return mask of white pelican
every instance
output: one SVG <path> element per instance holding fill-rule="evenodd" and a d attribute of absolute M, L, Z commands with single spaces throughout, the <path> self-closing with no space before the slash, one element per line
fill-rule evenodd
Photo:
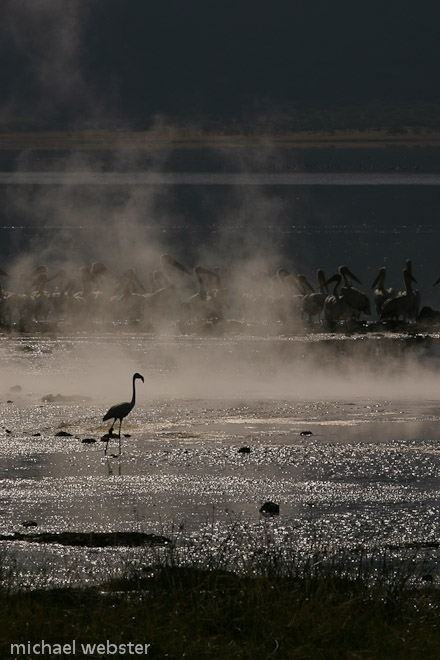
<path fill-rule="evenodd" d="M 381 311 L 380 320 L 387 319 L 391 319 L 398 320 L 401 315 L 404 321 L 412 318 L 411 314 L 413 314 L 415 293 L 412 289 L 411 283 L 416 281 L 408 267 L 403 270 L 403 275 L 405 286 L 405 290 L 395 297 L 385 301 Z"/>
<path fill-rule="evenodd" d="M 153 293 L 162 288 L 166 286 L 167 283 L 162 272 L 160 270 L 156 270 L 149 273 L 148 276 L 151 293 Z"/>
<path fill-rule="evenodd" d="M 182 310 L 184 321 L 189 322 L 199 322 L 208 320 L 210 309 L 208 303 L 210 301 L 211 297 L 208 291 L 207 285 L 203 279 L 203 275 L 214 278 L 216 273 L 199 265 L 195 267 L 193 272 L 197 279 L 199 287 L 198 291 L 182 302 Z"/>
<path fill-rule="evenodd" d="M 38 282 L 32 294 L 33 310 L 33 317 L 37 322 L 41 316 L 45 320 L 47 320 L 52 304 L 50 295 L 44 288 L 49 278 L 43 273 L 41 273 L 38 278 Z"/>
<path fill-rule="evenodd" d="M 385 301 L 391 298 L 395 297 L 394 289 L 390 288 L 386 289 L 385 286 L 386 271 L 386 267 L 382 266 L 379 270 L 378 274 L 372 285 L 372 289 L 374 289 L 373 296 L 376 309 L 379 318 Z"/>
<path fill-rule="evenodd" d="M 244 285 L 244 289 L 241 295 L 241 309 L 238 311 L 242 321 L 247 322 L 264 322 L 271 313 L 271 306 L 273 298 L 274 279 L 265 271 L 261 271 L 248 276 L 248 280 Z"/>
<path fill-rule="evenodd" d="M 327 296 L 324 302 L 324 317 L 327 322 L 334 322 L 339 320 L 352 318 L 353 310 L 351 305 L 346 301 L 345 296 L 338 294 L 338 287 L 343 279 L 341 273 L 337 273 L 326 282 L 326 286 L 332 282 L 336 282 L 332 294 Z"/>
<path fill-rule="evenodd" d="M 155 321 L 163 319 L 169 320 L 173 317 L 176 317 L 178 300 L 176 284 L 173 275 L 172 268 L 189 275 L 192 273 L 184 266 L 168 254 L 163 254 L 160 259 L 162 276 L 165 281 L 165 286 L 149 293 L 144 294 L 144 315 L 147 321 Z"/>
<path fill-rule="evenodd" d="M 307 290 L 307 285 L 313 292 L 313 289 L 304 275 L 294 275 L 284 268 L 280 268 L 277 273 L 277 279 L 281 286 L 281 294 L 275 297 L 272 302 L 272 311 L 276 316 L 277 320 L 284 322 L 291 320 L 292 318 L 299 317 L 302 310 L 302 302 Z"/>
<path fill-rule="evenodd" d="M 223 317 L 223 307 L 228 306 L 227 295 L 227 291 L 222 285 L 220 270 L 218 266 L 214 268 L 215 280 L 215 285 L 213 285 L 213 280 L 212 276 L 208 274 L 208 305 L 210 309 L 210 317 L 214 320 L 221 320 Z"/>
<path fill-rule="evenodd" d="M 83 298 L 75 294 L 78 284 L 78 279 L 74 277 L 68 279 L 66 283 L 62 288 L 51 295 L 51 301 L 58 318 L 64 319 L 70 321 L 86 321 L 87 319 L 86 315 L 87 309 L 86 304 Z"/>
<path fill-rule="evenodd" d="M 36 279 L 31 284 L 31 288 L 33 288 L 32 298 L 34 307 L 33 314 L 36 321 L 41 317 L 46 321 L 51 309 L 51 308 L 56 306 L 56 299 L 61 289 L 67 275 L 67 271 L 65 269 L 61 269 L 51 276 L 49 276 L 47 266 L 40 266 L 37 270 L 41 269 Z M 45 289 L 47 284 L 58 278 L 58 282 L 54 292 L 50 292 Z"/>
<path fill-rule="evenodd" d="M 139 289 L 145 293 L 145 288 L 139 279 L 134 268 L 128 268 L 118 280 L 118 284 L 115 291 L 115 295 L 122 292 L 129 293 L 139 293 Z"/>
<path fill-rule="evenodd" d="M 145 289 L 137 276 L 135 269 L 129 267 L 119 279 L 119 283 L 115 295 L 111 297 L 110 301 L 113 315 L 119 320 L 124 321 L 136 321 L 140 320 L 145 300 L 144 295 L 138 292 L 138 286 L 145 293 Z"/>
<path fill-rule="evenodd" d="M 410 308 L 408 311 L 408 319 L 416 319 L 418 315 L 419 311 L 420 303 L 420 291 L 416 289 L 412 291 L 412 300 Z M 417 283 L 417 281 L 414 276 L 412 272 L 412 262 L 409 258 L 405 262 L 405 267 L 408 271 L 412 282 Z M 404 295 L 407 290 L 399 292 L 399 295 Z"/>
<path fill-rule="evenodd" d="M 307 294 L 307 291 L 312 291 L 310 292 L 314 293 L 314 289 L 313 287 L 308 280 L 306 276 L 302 274 L 298 274 L 296 277 L 296 285 L 299 292 L 303 297 Z"/>
<path fill-rule="evenodd" d="M 302 302 L 302 319 L 304 314 L 308 314 L 310 322 L 313 316 L 318 315 L 318 319 L 323 311 L 325 299 L 328 295 L 328 289 L 323 269 L 318 269 L 317 274 L 319 292 L 312 291 L 304 296 Z"/>
<path fill-rule="evenodd" d="M 19 323 L 26 324 L 32 321 L 33 311 L 33 303 L 30 288 L 30 278 L 24 273 L 20 273 L 18 279 L 19 287 L 19 291 L 14 294 L 15 302 L 19 315 Z"/>
<path fill-rule="evenodd" d="M 356 282 L 361 283 L 359 279 L 349 270 L 347 266 L 340 266 L 339 269 L 340 274 L 344 280 L 344 285 L 341 289 L 341 294 L 345 301 L 347 303 L 353 308 L 353 315 L 358 321 L 361 314 L 371 315 L 371 310 L 370 301 L 367 295 L 358 289 L 352 287 L 351 280 L 355 280 Z"/>
<path fill-rule="evenodd" d="M 220 273 L 220 266 L 216 266 L 214 269 L 215 277 L 215 286 L 210 287 L 208 292 L 209 296 L 208 304 L 210 311 L 210 318 L 215 321 L 220 321 L 223 317 L 223 307 L 229 307 L 228 292 L 222 284 L 222 279 Z M 208 274 L 208 284 L 210 279 L 212 284 L 212 278 L 211 279 Z"/>
<path fill-rule="evenodd" d="M 108 279 L 117 280 L 118 279 L 102 262 L 94 262 L 90 268 L 86 267 L 79 268 L 82 285 L 82 290 L 76 293 L 75 296 L 83 300 L 92 320 L 96 319 L 102 320 L 107 313 L 111 296 L 107 291 L 103 292 L 104 278 Z"/>

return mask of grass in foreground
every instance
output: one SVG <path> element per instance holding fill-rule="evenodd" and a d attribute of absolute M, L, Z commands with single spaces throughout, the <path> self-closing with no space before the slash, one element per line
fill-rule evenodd
<path fill-rule="evenodd" d="M 11 643 L 36 643 L 69 644 L 75 639 L 78 645 L 110 642 L 116 645 L 132 643 L 149 644 L 148 657 L 154 658 L 309 659 L 411 659 L 438 660 L 440 646 L 439 591 L 428 584 L 415 588 L 399 577 L 372 581 L 364 571 L 345 575 L 334 566 L 310 564 L 309 570 L 286 570 L 271 566 L 266 570 L 237 574 L 215 567 L 210 570 L 176 565 L 165 561 L 160 565 L 109 581 L 99 587 L 13 592 L 4 588 L 0 594 L 0 658 L 11 658 Z M 127 653 L 120 655 L 84 655 L 77 649 L 76 657 L 130 657 Z M 51 657 L 73 657 L 59 654 Z M 44 657 L 28 655 L 16 657 Z"/>

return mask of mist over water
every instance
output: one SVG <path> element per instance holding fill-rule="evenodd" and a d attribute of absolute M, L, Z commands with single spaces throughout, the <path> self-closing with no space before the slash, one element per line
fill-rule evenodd
<path fill-rule="evenodd" d="M 221 265 L 223 278 L 243 273 L 250 262 L 253 270 L 266 270 L 273 275 L 280 266 L 305 275 L 315 284 L 316 268 L 321 267 L 330 275 L 344 262 L 360 277 L 367 291 L 380 266 L 387 266 L 389 283 L 397 289 L 403 289 L 402 270 L 406 258 L 412 258 L 424 303 L 435 307 L 438 298 L 431 284 L 438 276 L 435 247 L 439 232 L 437 219 L 440 202 L 438 185 L 428 185 L 430 172 L 388 172 L 387 154 L 374 156 L 377 172 L 339 173 L 314 173 L 312 166 L 320 164 L 317 157 L 310 163 L 305 155 L 297 155 L 299 172 L 288 172 L 295 156 L 288 154 L 270 171 L 273 153 L 268 145 L 265 157 L 237 151 L 200 153 L 184 153 L 180 163 L 173 151 L 154 152 L 147 157 L 140 152 L 114 152 L 110 155 L 80 153 L 41 161 L 36 154 L 23 152 L 18 159 L 5 160 L 3 177 L 22 177 L 23 185 L 15 185 L 5 179 L 0 187 L 1 214 L 0 218 L 1 256 L 4 269 L 11 268 L 16 261 L 24 257 L 35 267 L 47 261 L 55 268 L 65 264 L 74 275 L 80 266 L 99 260 L 119 274 L 129 267 L 135 267 L 145 285 L 148 271 L 156 267 L 161 254 L 170 253 L 191 269 L 197 264 L 210 268 Z M 340 167 L 353 165 L 353 156 L 342 155 Z M 368 161 L 372 156 L 357 152 L 358 162 Z M 325 166 L 330 156 L 323 154 L 321 166 Z M 374 176 L 373 185 L 363 185 Z M 413 154 L 414 163 L 423 157 Z M 390 185 L 390 181 L 400 181 L 400 185 Z M 305 166 L 313 171 L 303 173 Z"/>
<path fill-rule="evenodd" d="M 5 134 L 0 153 L 0 268 L 10 274 L 0 280 L 4 290 L 18 292 L 23 279 L 44 264 L 50 276 L 63 269 L 81 291 L 81 269 L 101 261 L 118 279 L 130 268 L 149 292 L 149 274 L 161 268 L 161 255 L 172 255 L 193 274 L 173 273 L 179 305 L 199 290 L 194 267 L 219 268 L 225 293 L 224 318 L 209 323 L 181 320 L 174 305 L 168 318 L 152 314 L 132 323 L 110 306 L 100 315 L 92 304 L 85 313 L 58 319 L 52 308 L 47 319 L 20 325 L 17 314 L 0 332 L 0 523 L 2 559 L 17 584 L 34 587 L 88 583 L 128 565 L 149 565 L 158 558 L 146 548 L 91 549 L 13 540 L 14 533 L 29 533 L 23 522 L 35 521 L 37 533 L 141 532 L 170 535 L 202 560 L 207 546 L 211 556 L 219 546 L 246 557 L 250 536 L 259 550 L 268 531 L 279 546 L 312 552 L 317 543 L 336 548 L 380 547 L 399 559 L 407 546 L 416 549 L 419 569 L 439 582 L 439 400 L 440 334 L 435 326 L 424 332 L 409 323 L 401 332 L 359 324 L 329 328 L 321 324 L 283 318 L 283 309 L 266 304 L 281 283 L 275 277 L 280 268 L 307 276 L 315 288 L 317 267 L 329 277 L 344 263 L 361 279 L 360 289 L 368 293 L 380 267 L 387 266 L 387 285 L 401 291 L 405 259 L 411 259 L 423 305 L 440 306 L 440 289 L 431 286 L 440 275 L 438 262 L 440 194 L 438 149 L 289 149 L 266 139 L 248 149 L 232 139 L 210 148 L 170 148 L 178 131 L 158 115 L 140 145 L 107 147 L 96 130 L 93 152 L 82 148 L 80 135 L 50 134 L 48 152 L 39 147 L 40 134 L 26 135 L 22 150 L 8 150 Z M 17 122 L 29 115 L 47 127 L 58 116 L 92 131 L 144 93 L 154 98 L 143 78 L 145 59 L 134 62 L 125 48 L 129 85 L 139 74 L 133 97 L 125 98 L 110 60 L 101 61 L 104 43 L 89 37 L 107 33 L 110 50 L 120 33 L 100 17 L 108 3 L 6 0 L 0 30 L 7 53 L 19 53 L 18 74 L 9 66 L 5 73 L 9 91 L 0 111 L 0 120 Z M 136 381 L 136 404 L 123 422 L 120 455 L 117 439 L 111 438 L 107 455 L 101 440 L 112 422 L 102 418 L 112 404 L 131 400 L 133 373 L 142 373 L 146 382 Z M 280 504 L 280 515 L 263 521 L 259 509 L 268 499 Z M 108 299 L 115 293 L 115 280 L 102 278 L 99 285 Z M 174 104 L 180 95 L 157 71 L 161 92 L 171 90 Z M 112 69 L 102 78 L 96 64 Z M 57 279 L 46 286 L 53 293 Z"/>
<path fill-rule="evenodd" d="M 280 518 L 269 523 L 281 545 L 287 535 L 304 549 L 318 538 L 334 545 L 428 543 L 438 538 L 438 386 L 440 335 L 435 328 L 421 334 L 410 325 L 401 333 L 364 326 L 331 328 L 294 319 L 282 322 L 262 298 L 243 316 L 241 302 L 264 281 L 263 292 L 278 284 L 274 277 L 280 268 L 307 275 L 316 287 L 316 269 L 321 266 L 329 277 L 344 262 L 357 274 L 367 294 L 381 264 L 387 266 L 390 282 L 398 291 L 405 259 L 411 258 L 424 304 L 436 305 L 438 293 L 431 283 L 438 277 L 436 254 L 438 194 L 437 186 L 250 185 L 226 183 L 208 186 L 204 177 L 178 185 L 127 181 L 127 168 L 138 176 L 167 170 L 167 155 L 163 153 L 145 163 L 131 153 L 112 155 L 115 183 L 102 185 L 100 158 L 83 154 L 58 160 L 64 182 L 1 185 L 2 267 L 11 275 L 1 280 L 4 288 L 14 289 L 22 273 L 32 273 L 39 264 L 47 264 L 50 275 L 62 267 L 80 283 L 80 268 L 99 261 L 119 277 L 131 267 L 148 291 L 149 272 L 159 268 L 161 255 L 170 254 L 192 272 L 173 275 L 180 302 L 199 290 L 193 267 L 220 268 L 228 300 L 221 323 L 183 324 L 172 318 L 132 324 L 113 317 L 58 322 L 55 315 L 21 333 L 15 325 L 0 336 L 0 450 L 5 465 L 0 491 L 4 504 L 2 533 L 22 532 L 22 520 L 36 520 L 40 532 L 134 531 L 164 534 L 178 527 L 184 540 L 210 537 L 211 548 L 222 542 L 234 524 L 242 538 L 261 533 L 260 504 L 269 499 L 280 503 Z M 75 574 L 90 579 L 90 566 L 97 563 L 87 550 L 52 547 L 17 550 L 17 543 L 6 541 L 8 551 L 17 563 L 17 579 L 32 584 L 39 566 L 49 562 L 52 583 L 65 584 L 73 565 Z M 122 455 L 117 458 L 117 440 L 112 441 L 106 458 L 100 440 L 111 424 L 101 419 L 111 404 L 130 400 L 132 376 L 139 371 L 146 379 L 137 383 L 135 407 L 123 423 Z M 39 167 L 32 154 L 23 154 L 15 166 L 23 175 Z M 107 566 L 133 559 L 133 551 L 124 548 L 111 556 L 104 553 Z M 80 184 L 69 172 L 89 171 L 97 180 Z M 435 547 L 427 557 L 430 571 L 436 560 Z M 240 155 L 231 171 L 248 165 Z M 115 284 L 110 280 L 102 284 L 110 296 Z M 249 447 L 250 454 L 238 454 L 239 447 Z M 60 430 L 71 433 L 70 437 L 57 437 Z"/>
<path fill-rule="evenodd" d="M 206 175 L 191 172 L 191 159 L 203 164 L 202 155 L 181 154 L 188 173 L 166 174 L 171 161 L 175 166 L 176 156 L 173 152 L 152 152 L 148 159 L 140 152 L 114 152 L 103 160 L 100 154 L 75 153 L 57 157 L 57 174 L 43 171 L 54 164 L 38 158 L 38 153 L 23 152 L 10 163 L 16 171 L 2 176 L 21 177 L 24 185 L 1 185 L 2 203 L 2 265 L 12 276 L 3 285 L 15 288 L 21 272 L 31 272 L 40 264 L 47 264 L 51 273 L 62 267 L 80 283 L 79 268 L 100 260 L 118 276 L 132 266 L 148 290 L 148 274 L 159 266 L 161 254 L 170 253 L 191 270 L 198 263 L 210 269 L 219 266 L 228 297 L 227 320 L 241 320 L 237 302 L 250 288 L 256 275 L 274 276 L 281 266 L 294 273 L 303 272 L 316 287 L 315 272 L 321 266 L 329 277 L 343 263 L 347 263 L 363 282 L 361 288 L 371 296 L 370 284 L 380 266 L 385 264 L 395 289 L 403 288 L 400 275 L 405 259 L 411 256 L 424 303 L 436 306 L 438 294 L 431 284 L 438 276 L 435 258 L 437 229 L 433 219 L 440 204 L 438 186 L 425 186 L 428 174 L 404 174 L 400 183 L 420 177 L 421 186 L 387 185 L 396 173 L 377 172 L 374 186 L 357 185 L 370 174 L 306 174 L 314 185 L 273 185 L 278 176 L 292 182 L 303 174 L 261 173 L 278 152 L 267 147 L 266 154 L 252 160 L 246 151 L 209 153 Z M 296 323 L 279 328 L 267 311 L 260 319 L 266 326 L 240 328 L 239 338 L 210 338 L 200 344 L 195 338 L 185 339 L 174 325 L 155 326 L 154 331 L 164 338 L 156 341 L 140 337 L 138 356 L 131 342 L 104 335 L 94 345 L 78 344 L 79 355 L 63 354 L 55 339 L 50 351 L 59 357 L 51 359 L 51 375 L 71 373 L 79 363 L 77 379 L 84 375 L 84 365 L 93 365 L 78 388 L 100 391 L 98 383 L 107 373 L 125 374 L 126 382 L 139 361 L 152 369 L 150 391 L 185 396 L 208 392 L 215 397 L 227 392 L 239 395 L 303 397 L 326 396 L 333 398 L 355 392 L 360 396 L 379 395 L 429 395 L 437 365 L 435 337 L 423 349 L 376 337 L 337 341 L 325 334 L 307 338 L 307 328 Z M 212 186 L 205 177 L 229 175 L 215 174 L 216 164 L 251 180 L 257 185 L 244 185 L 240 179 Z M 175 278 L 181 300 L 198 291 L 197 278 L 178 273 Z M 276 167 L 286 167 L 293 157 L 288 152 Z M 258 335 L 276 336 L 280 333 L 293 336 L 267 341 Z M 53 185 L 50 176 L 62 176 L 63 185 Z M 374 156 L 378 167 L 390 156 Z M 112 176 L 112 183 L 102 185 L 102 176 Z M 352 152 L 341 157 L 353 166 Z M 334 184 L 351 182 L 354 175 L 357 186 Z M 145 185 L 144 178 L 150 178 L 154 185 Z M 332 185 L 321 186 L 326 176 Z M 359 152 L 359 159 L 372 157 Z"/>
<path fill-rule="evenodd" d="M 209 399 L 289 401 L 327 400 L 331 401 L 364 398 L 375 400 L 438 400 L 438 374 L 440 363 L 440 338 L 437 334 L 426 338 L 374 334 L 361 337 L 343 335 L 317 334 L 311 338 L 306 336 L 261 338 L 249 336 L 215 337 L 195 337 L 166 333 L 159 336 L 141 333 L 117 332 L 106 334 L 95 332 L 87 333 L 3 337 L 1 344 L 2 371 L 0 388 L 6 397 L 11 386 L 18 385 L 40 397 L 47 394 L 83 395 L 102 405 L 113 401 L 130 399 L 131 375 L 138 370 L 146 377 L 145 384 L 139 386 L 138 402 L 148 416 L 151 401 L 173 399 Z"/>

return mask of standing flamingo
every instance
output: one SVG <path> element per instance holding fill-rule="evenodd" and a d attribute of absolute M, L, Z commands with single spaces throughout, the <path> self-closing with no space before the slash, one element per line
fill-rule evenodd
<path fill-rule="evenodd" d="M 105 455 L 107 452 L 109 438 L 112 436 L 113 428 L 118 418 L 119 420 L 119 455 L 121 452 L 121 433 L 122 419 L 126 417 L 132 410 L 135 404 L 135 383 L 136 379 L 140 379 L 144 382 L 143 376 L 138 373 L 133 374 L 132 387 L 132 398 L 130 402 L 126 402 L 114 405 L 109 409 L 103 418 L 103 421 L 113 418 L 113 422 L 108 434 L 105 451 Z"/>

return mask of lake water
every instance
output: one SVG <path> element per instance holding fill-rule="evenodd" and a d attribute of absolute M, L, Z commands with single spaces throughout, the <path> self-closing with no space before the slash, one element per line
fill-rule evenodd
<path fill-rule="evenodd" d="M 58 185 L 78 185 L 82 186 L 107 185 L 112 186 L 143 185 L 174 186 L 178 185 L 193 186 L 436 186 L 440 185 L 440 174 L 418 173 L 257 173 L 253 172 L 241 173 L 232 172 L 226 173 L 209 173 L 203 172 L 193 173 L 173 172 L 107 172 L 81 171 L 53 172 L 0 172 L 0 185 Z"/>
<path fill-rule="evenodd" d="M 306 150 L 272 149 L 259 155 L 259 150 L 201 150 L 147 154 L 95 154 L 2 153 L 0 160 L 0 258 L 5 269 L 21 254 L 29 253 L 60 261 L 67 256 L 81 264 L 100 259 L 122 270 L 133 265 L 145 280 L 151 266 L 148 253 L 144 257 L 140 246 L 160 245 L 161 251 L 170 252 L 188 265 L 226 265 L 268 250 L 273 256 L 269 268 L 286 267 L 313 279 L 318 266 L 330 274 L 345 262 L 369 288 L 380 266 L 387 265 L 390 285 L 402 289 L 402 270 L 406 258 L 411 258 L 425 303 L 435 307 L 439 297 L 431 284 L 439 277 L 438 266 L 440 179 L 438 149 L 373 150 Z M 131 227 L 132 237 L 121 234 L 124 223 Z"/>
<path fill-rule="evenodd" d="M 21 523 L 34 520 L 38 532 L 138 531 L 170 535 L 183 547 L 191 545 L 202 554 L 227 545 L 232 553 L 260 544 L 269 532 L 279 545 L 306 550 L 317 545 L 383 548 L 397 557 L 410 553 L 421 574 L 428 573 L 438 582 L 439 522 L 440 412 L 438 390 L 440 358 L 439 335 L 314 333 L 264 337 L 246 332 L 201 337 L 181 335 L 176 328 L 157 335 L 118 325 L 81 332 L 48 324 L 46 333 L 23 334 L 9 331 L 1 334 L 0 534 L 26 531 Z M 148 246 L 156 242 L 192 266 L 203 256 L 207 266 L 248 257 L 265 247 L 273 256 L 270 262 L 312 276 L 318 266 L 330 273 L 346 262 L 368 286 L 383 263 L 397 283 L 406 258 L 411 257 L 424 304 L 436 305 L 438 294 L 431 284 L 440 274 L 438 261 L 440 196 L 438 171 L 388 173 L 390 154 L 383 155 L 381 172 L 292 172 L 244 171 L 204 172 L 194 166 L 162 174 L 136 171 L 60 173 L 46 160 L 39 170 L 18 168 L 0 173 L 2 267 L 8 267 L 20 253 L 30 253 L 35 266 L 42 258 L 87 263 L 99 257 L 118 270 L 134 263 L 141 277 L 150 269 Z M 5 563 L 12 566 L 16 583 L 42 585 L 90 581 L 127 564 L 150 560 L 149 550 L 80 548 L 2 540 Z M 123 425 L 122 456 L 113 457 L 118 441 L 113 440 L 106 458 L 100 438 L 109 428 L 101 419 L 110 404 L 131 398 L 131 375 L 138 370 L 145 376 L 145 385 L 139 382 L 136 406 Z M 267 499 L 280 504 L 280 515 L 264 520 L 258 510 Z M 126 226 L 136 232 L 131 242 L 119 229 Z M 47 394 L 80 398 L 47 400 Z M 56 436 L 61 429 L 72 436 Z"/>
<path fill-rule="evenodd" d="M 439 538 L 440 408 L 436 386 L 440 361 L 440 339 L 436 337 L 404 347 L 405 337 L 367 337 L 361 347 L 356 337 L 321 335 L 313 340 L 287 337 L 260 340 L 254 337 L 200 338 L 171 335 L 158 337 L 121 331 L 101 334 L 8 335 L 1 339 L 3 393 L 1 399 L 0 533 L 139 532 L 167 535 L 201 560 L 227 543 L 230 553 L 243 556 L 270 534 L 282 549 L 306 552 L 317 546 L 345 548 L 387 549 L 390 556 L 408 558 L 421 574 L 431 574 L 438 580 Z M 146 548 L 91 549 L 21 541 L 2 541 L 6 564 L 13 560 L 15 580 L 22 584 L 62 584 L 95 579 L 153 557 Z M 145 377 L 145 385 L 138 381 L 136 406 L 123 425 L 122 453 L 118 458 L 118 440 L 110 440 L 108 457 L 100 440 L 110 425 L 100 420 L 111 403 L 130 398 L 131 374 L 139 370 Z M 258 509 L 268 500 L 280 505 L 280 515 L 264 520 Z M 21 523 L 34 520 L 39 526 L 27 531 Z M 72 435 L 57 438 L 60 429 Z M 81 443 L 84 438 L 97 440 L 92 444 Z"/>

